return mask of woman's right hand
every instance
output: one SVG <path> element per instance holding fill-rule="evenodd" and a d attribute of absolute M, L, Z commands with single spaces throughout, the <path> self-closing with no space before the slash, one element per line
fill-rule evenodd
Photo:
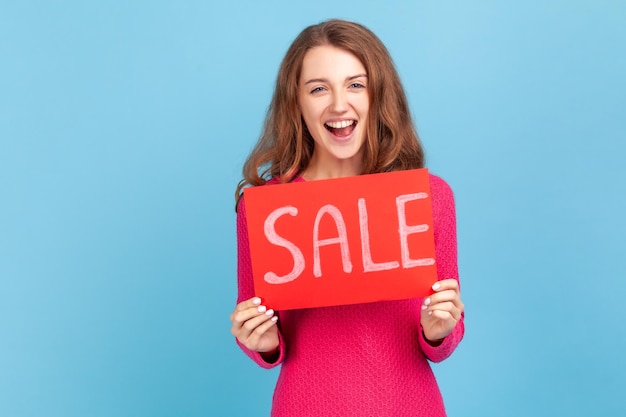
<path fill-rule="evenodd" d="M 243 346 L 251 350 L 258 352 L 273 352 L 277 350 L 279 345 L 278 330 L 276 324 L 278 318 L 273 310 L 261 305 L 261 299 L 256 296 L 248 300 L 243 301 L 236 306 L 230 317 L 232 323 L 231 332 Z"/>

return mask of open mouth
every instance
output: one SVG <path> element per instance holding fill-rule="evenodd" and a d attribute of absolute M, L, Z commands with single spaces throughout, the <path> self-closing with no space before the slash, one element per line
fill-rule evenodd
<path fill-rule="evenodd" d="M 346 137 L 350 135 L 354 130 L 357 124 L 356 120 L 345 120 L 341 121 L 333 122 L 328 122 L 324 124 L 325 128 L 334 135 L 338 137 Z"/>

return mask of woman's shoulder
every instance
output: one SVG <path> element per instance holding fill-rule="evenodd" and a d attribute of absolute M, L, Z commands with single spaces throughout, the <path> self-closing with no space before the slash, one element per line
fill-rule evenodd
<path fill-rule="evenodd" d="M 245 189 L 256 187 L 261 187 L 271 185 L 277 185 L 285 183 L 279 177 L 272 177 L 264 182 L 263 184 L 255 185 L 253 186 L 249 185 L 242 189 L 237 205 L 237 212 L 241 211 L 245 212 L 245 192 L 244 194 Z M 305 182 L 304 178 L 298 174 L 291 182 L 295 183 L 296 182 Z"/>
<path fill-rule="evenodd" d="M 433 202 L 454 203 L 454 195 L 452 189 L 446 180 L 439 176 L 431 173 L 429 173 L 429 179 L 430 191 Z"/>
<path fill-rule="evenodd" d="M 429 182 L 431 190 L 436 190 L 445 193 L 452 193 L 452 189 L 446 180 L 439 176 L 433 173 L 429 173 Z"/>

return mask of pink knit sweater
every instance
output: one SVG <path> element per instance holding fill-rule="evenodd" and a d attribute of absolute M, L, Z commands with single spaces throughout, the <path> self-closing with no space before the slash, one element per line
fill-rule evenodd
<path fill-rule="evenodd" d="M 428 361 L 437 362 L 444 360 L 452 353 L 464 335 L 463 318 L 439 346 L 434 347 L 425 342 L 420 323 L 421 299 L 404 300 L 319 308 L 280 311 L 278 320 L 280 344 L 278 360 L 273 363 L 266 363 L 259 353 L 249 350 L 240 344 L 243 351 L 264 369 L 282 364 L 274 394 L 271 416 L 276 417 L 363 417 L 446 416 L 443 401 Z M 455 207 L 451 189 L 442 178 L 430 175 L 438 279 L 458 278 Z M 251 298 L 254 294 L 244 201 L 241 201 L 237 216 L 238 256 L 238 302 Z"/>

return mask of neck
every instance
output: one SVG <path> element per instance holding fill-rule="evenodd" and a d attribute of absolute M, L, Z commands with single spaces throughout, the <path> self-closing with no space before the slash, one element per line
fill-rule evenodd
<path fill-rule="evenodd" d="M 341 160 L 335 160 L 330 163 L 323 163 L 315 153 L 307 168 L 303 171 L 302 176 L 307 181 L 327 179 L 346 177 L 359 175 L 362 174 L 362 163 L 360 156 L 353 158 Z"/>
<path fill-rule="evenodd" d="M 339 178 L 359 175 L 362 173 L 361 169 L 357 169 L 351 166 L 325 167 L 310 166 L 304 170 L 302 176 L 305 180 L 309 181 L 326 179 Z"/>

